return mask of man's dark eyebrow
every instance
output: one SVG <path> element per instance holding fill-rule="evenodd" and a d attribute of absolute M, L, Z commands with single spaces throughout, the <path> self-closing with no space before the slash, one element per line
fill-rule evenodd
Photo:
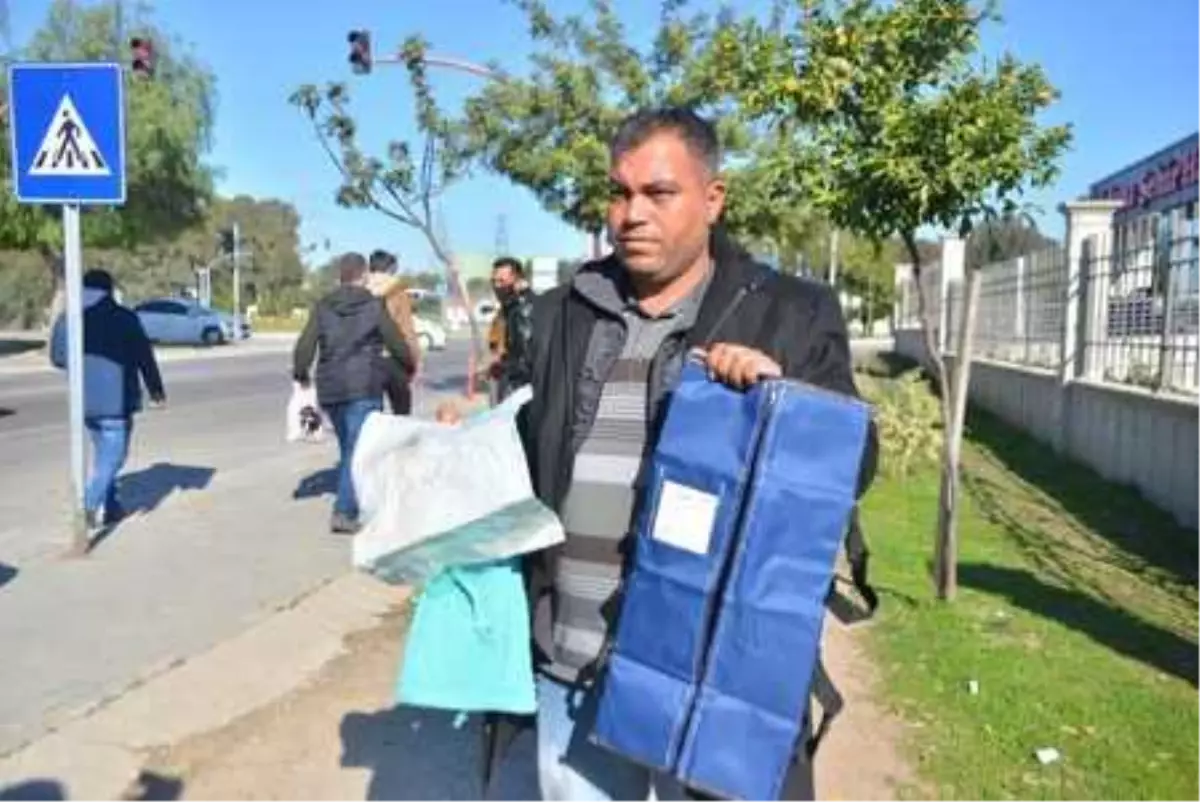
<path fill-rule="evenodd" d="M 677 182 L 669 180 L 659 180 L 646 183 L 640 187 L 640 191 L 645 192 L 665 191 L 672 192 L 677 191 L 681 188 Z M 624 182 L 618 178 L 610 175 L 609 182 L 611 188 L 629 191 L 630 187 Z"/>

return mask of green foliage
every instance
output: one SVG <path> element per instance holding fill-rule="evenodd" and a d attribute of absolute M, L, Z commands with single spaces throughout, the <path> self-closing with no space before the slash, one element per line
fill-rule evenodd
<path fill-rule="evenodd" d="M 792 148 L 780 155 L 790 176 L 788 195 L 799 195 L 827 214 L 834 224 L 881 242 L 897 234 L 910 242 L 918 229 L 930 224 L 965 235 L 984 218 L 1016 212 L 1023 191 L 1049 184 L 1058 173 L 1057 162 L 1072 137 L 1068 126 L 1040 127 L 1036 117 L 1058 97 L 1039 66 L 1023 64 L 1009 54 L 992 63 L 978 59 L 981 25 L 996 17 L 990 9 L 976 10 L 968 0 L 900 0 L 886 4 L 865 0 L 848 0 L 817 10 L 817 2 L 802 2 L 801 15 L 783 38 L 753 21 L 723 32 L 715 52 L 724 88 L 736 93 L 748 115 L 797 129 Z"/>
<path fill-rule="evenodd" d="M 232 267 L 229 258 L 218 258 L 218 231 L 238 222 L 243 256 L 241 261 L 242 297 L 243 304 L 258 304 L 261 313 L 287 315 L 295 305 L 304 305 L 307 300 L 303 290 L 306 273 L 299 252 L 299 214 L 291 204 L 275 199 L 258 200 L 244 195 L 229 199 L 217 199 L 208 209 L 203 219 L 168 241 L 151 243 L 137 248 L 88 249 L 85 258 L 88 263 L 102 265 L 113 271 L 128 297 L 138 299 L 179 292 L 195 286 L 195 270 L 206 265 L 212 266 L 214 306 L 229 308 L 232 304 Z"/>
<path fill-rule="evenodd" d="M 881 457 L 880 468 L 886 476 L 905 477 L 916 471 L 936 465 L 942 448 L 942 428 L 939 404 L 931 392 L 927 381 L 919 370 L 912 370 L 892 379 L 881 379 L 870 376 L 860 376 L 858 380 L 860 391 L 874 407 L 879 436 Z"/>
<path fill-rule="evenodd" d="M 52 279 L 41 257 L 34 251 L 0 251 L 0 329 L 33 329 L 41 327 L 44 321 L 45 310 L 54 290 Z"/>
<path fill-rule="evenodd" d="M 650 47 L 643 52 L 628 42 L 628 33 L 608 0 L 591 0 L 588 15 L 575 14 L 556 19 L 542 0 L 512 0 L 527 19 L 533 50 L 527 75 L 516 76 L 493 67 L 499 77 L 465 102 L 463 118 L 455 126 L 463 132 L 464 156 L 530 190 L 545 208 L 580 230 L 596 234 L 604 229 L 608 196 L 608 144 L 622 118 L 638 108 L 665 103 L 691 105 L 717 119 L 735 192 L 730 192 L 727 219 L 731 230 L 752 235 L 774 230 L 771 223 L 792 211 L 766 202 L 770 168 L 755 152 L 770 152 L 772 143 L 758 140 L 733 103 L 714 90 L 709 61 L 702 57 L 719 32 L 734 23 L 733 13 L 685 15 L 680 0 L 662 2 L 660 24 Z"/>
<path fill-rule="evenodd" d="M 1028 215 L 1017 215 L 986 220 L 972 230 L 966 241 L 966 268 L 977 269 L 993 263 L 1005 261 L 1038 252 L 1056 245 L 1056 241 L 1040 233 L 1036 225 Z"/>
<path fill-rule="evenodd" d="M 151 20 L 149 5 L 140 5 L 124 16 L 125 34 L 147 36 L 155 42 L 158 64 L 154 80 L 137 79 L 126 73 L 128 201 L 122 208 L 89 208 L 83 215 L 84 242 L 98 246 L 127 247 L 171 237 L 201 219 L 212 188 L 212 170 L 201 161 L 209 146 L 215 111 L 215 80 L 207 68 Z M 127 44 L 120 40 L 115 3 L 82 6 L 67 0 L 55 0 L 48 9 L 46 21 L 18 56 L 32 60 L 50 61 L 127 59 Z M 55 207 L 18 207 L 8 188 L 11 184 L 8 132 L 0 136 L 0 179 L 6 190 L 0 193 L 0 247 L 54 251 L 60 246 L 61 231 Z M 0 99 L 8 94 L 0 86 Z"/>

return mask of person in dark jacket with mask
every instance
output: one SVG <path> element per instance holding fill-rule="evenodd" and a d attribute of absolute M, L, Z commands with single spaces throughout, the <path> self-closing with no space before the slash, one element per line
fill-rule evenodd
<path fill-rule="evenodd" d="M 514 391 L 530 383 L 532 375 L 531 353 L 533 332 L 532 312 L 535 296 L 524 276 L 524 268 L 516 258 L 506 256 L 497 259 L 493 264 L 492 277 L 493 290 L 501 306 L 498 316 L 502 321 L 500 327 L 503 335 L 498 354 L 489 371 L 492 378 L 498 382 L 498 400 L 502 400 Z"/>
<path fill-rule="evenodd" d="M 142 385 L 144 381 L 153 404 L 165 403 L 165 391 L 152 346 L 136 314 L 114 300 L 114 278 L 105 270 L 93 269 L 83 276 L 83 370 L 85 421 L 93 446 L 93 465 L 90 479 L 85 491 L 85 506 L 89 528 L 93 530 L 114 524 L 123 514 L 116 492 L 116 480 L 127 458 L 134 417 L 142 408 Z M 52 364 L 63 369 L 67 368 L 67 337 L 65 317 L 60 315 L 53 328 L 50 353 Z"/>
<path fill-rule="evenodd" d="M 334 533 L 351 534 L 358 530 L 359 511 L 351 474 L 351 460 L 362 425 L 372 412 L 382 411 L 384 393 L 389 376 L 388 359 L 393 358 L 415 370 L 415 357 L 380 299 L 366 288 L 368 269 L 367 260 L 359 253 L 347 253 L 339 258 L 340 287 L 318 302 L 311 313 L 294 351 L 294 379 L 303 386 L 308 386 L 311 366 L 316 359 L 316 388 L 318 401 L 333 423 L 340 450 L 338 487 L 330 528 Z"/>

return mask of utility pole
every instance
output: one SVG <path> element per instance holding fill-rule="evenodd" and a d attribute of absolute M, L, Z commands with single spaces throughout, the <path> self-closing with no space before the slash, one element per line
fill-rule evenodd
<path fill-rule="evenodd" d="M 238 223 L 234 222 L 232 228 L 232 251 L 233 273 L 233 334 L 235 342 L 239 337 L 241 329 L 240 320 L 241 283 L 240 268 L 240 228 Z"/>

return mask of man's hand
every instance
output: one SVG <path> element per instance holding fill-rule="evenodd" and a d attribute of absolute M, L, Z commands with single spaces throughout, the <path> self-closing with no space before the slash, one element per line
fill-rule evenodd
<path fill-rule="evenodd" d="M 165 408 L 167 404 L 167 400 L 164 394 L 152 395 L 150 398 L 150 407 L 153 409 L 161 409 Z"/>
<path fill-rule="evenodd" d="M 435 420 L 439 423 L 449 425 L 455 425 L 461 422 L 463 418 L 462 411 L 456 400 L 452 399 L 448 399 L 441 402 L 436 409 L 435 414 Z"/>
<path fill-rule="evenodd" d="M 763 379 L 780 377 L 782 373 L 781 366 L 766 354 L 748 347 L 731 344 L 722 343 L 711 346 L 707 351 L 698 349 L 695 353 L 703 359 L 708 369 L 710 377 L 738 389 L 743 389 L 752 385 Z"/>

